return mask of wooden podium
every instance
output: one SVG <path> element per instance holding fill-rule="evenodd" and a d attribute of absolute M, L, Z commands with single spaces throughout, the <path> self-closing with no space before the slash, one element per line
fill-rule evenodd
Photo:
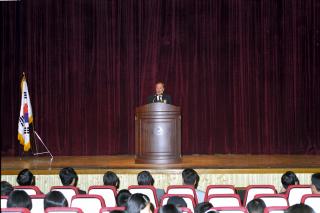
<path fill-rule="evenodd" d="M 163 103 L 153 103 L 145 105 L 136 108 L 135 121 L 135 141 L 136 163 L 164 164 L 175 163 L 179 163 L 181 160 L 181 122 L 180 107 L 175 106 Z"/>

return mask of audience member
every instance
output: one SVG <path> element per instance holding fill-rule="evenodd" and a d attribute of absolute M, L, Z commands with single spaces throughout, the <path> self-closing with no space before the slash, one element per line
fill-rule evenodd
<path fill-rule="evenodd" d="M 20 190 L 13 190 L 9 195 L 7 203 L 7 208 L 14 208 L 12 207 L 19 208 L 26 208 L 30 210 L 32 209 L 32 204 L 31 199 L 28 194 L 24 191 Z"/>
<path fill-rule="evenodd" d="M 183 198 L 178 196 L 172 196 L 174 197 L 170 197 L 167 202 L 167 204 L 171 204 L 176 206 L 178 208 L 183 207 L 187 207 L 187 204 Z"/>
<path fill-rule="evenodd" d="M 12 185 L 6 181 L 1 181 L 1 196 L 8 196 L 14 189 Z"/>
<path fill-rule="evenodd" d="M 127 213 L 152 213 L 151 208 L 151 204 L 149 199 L 146 195 L 138 193 L 131 195 L 128 200 L 127 205 Z"/>
<path fill-rule="evenodd" d="M 320 173 L 316 173 L 312 175 L 311 180 L 311 182 L 312 186 L 311 184 L 312 193 L 315 194 L 320 194 Z"/>
<path fill-rule="evenodd" d="M 282 175 L 281 180 L 281 181 L 283 188 L 282 188 L 280 193 L 285 193 L 287 189 L 290 185 L 299 185 L 299 180 L 295 173 L 291 171 L 288 171 Z"/>
<path fill-rule="evenodd" d="M 151 174 L 149 174 L 151 173 L 147 171 L 143 171 L 138 174 L 137 179 L 138 185 L 149 185 L 153 186 L 154 184 L 154 180 Z M 165 193 L 166 192 L 162 189 L 156 189 L 157 197 L 158 201 L 160 201 L 162 197 Z"/>
<path fill-rule="evenodd" d="M 118 177 L 115 173 L 111 171 L 107 171 L 104 175 L 103 177 L 103 181 L 104 185 L 109 186 L 113 186 L 117 188 L 115 189 L 119 189 L 120 183 L 120 181 Z"/>
<path fill-rule="evenodd" d="M 62 183 L 62 185 L 67 186 L 72 186 L 77 187 L 78 180 L 78 176 L 74 169 L 71 167 L 66 167 L 62 169 L 61 168 L 59 175 L 60 179 Z M 80 189 L 78 189 L 79 193 L 82 194 L 86 194 L 86 192 Z"/>
<path fill-rule="evenodd" d="M 171 204 L 167 204 L 163 206 L 159 209 L 159 213 L 181 213 L 181 212 L 175 205 Z"/>
<path fill-rule="evenodd" d="M 68 207 L 68 202 L 66 198 L 64 196 L 60 191 L 51 191 L 45 195 L 44 202 L 44 209 L 51 207 Z"/>
<path fill-rule="evenodd" d="M 249 213 L 263 213 L 265 208 L 266 208 L 265 202 L 261 199 L 254 199 L 252 200 L 247 204 L 247 208 Z"/>
<path fill-rule="evenodd" d="M 190 168 L 186 168 L 188 169 L 184 169 L 182 173 L 183 183 L 183 184 L 187 185 L 191 185 L 194 186 L 197 195 L 198 201 L 199 203 L 204 202 L 204 198 L 205 194 L 204 192 L 197 189 L 200 177 L 199 176 L 196 171 Z"/>
<path fill-rule="evenodd" d="M 287 211 L 285 212 L 290 213 L 315 213 L 315 212 L 310 206 L 303 204 L 296 204 L 294 205 L 289 207 Z"/>
<path fill-rule="evenodd" d="M 205 213 L 212 208 L 213 208 L 213 205 L 209 202 L 204 202 L 200 203 L 195 207 L 194 212 L 195 213 Z"/>
<path fill-rule="evenodd" d="M 116 200 L 117 206 L 121 207 L 125 207 L 127 206 L 127 202 L 129 198 L 131 195 L 130 191 L 126 189 L 123 189 L 119 191 L 116 197 Z"/>
<path fill-rule="evenodd" d="M 17 183 L 21 186 L 34 186 L 35 184 L 35 177 L 32 172 L 28 169 L 22 169 L 24 170 L 20 171 L 17 177 Z"/>

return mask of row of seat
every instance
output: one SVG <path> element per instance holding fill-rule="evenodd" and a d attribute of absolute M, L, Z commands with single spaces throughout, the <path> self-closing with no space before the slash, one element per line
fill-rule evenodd
<path fill-rule="evenodd" d="M 263 199 L 268 207 L 275 206 L 285 207 L 302 202 L 307 204 L 317 209 L 318 207 L 320 213 L 320 195 L 312 195 L 310 185 L 297 185 L 289 187 L 286 194 L 277 194 L 273 185 L 251 185 L 246 188 L 246 193 L 243 205 L 241 203 L 240 196 L 234 192 L 236 192 L 233 186 L 227 185 L 212 185 L 207 187 L 205 201 L 211 202 L 214 207 L 240 207 L 244 206 L 254 198 L 259 198 Z M 82 207 L 83 199 L 86 199 L 85 203 L 91 202 L 96 204 L 89 205 L 91 209 L 93 205 L 96 206 L 96 212 L 103 207 L 116 207 L 116 203 L 115 198 L 117 194 L 116 188 L 112 186 L 90 186 L 88 190 L 88 195 L 79 195 L 77 187 L 65 186 L 55 186 L 50 189 L 62 192 L 63 193 L 71 207 Z M 192 186 L 180 185 L 174 185 L 168 187 L 166 196 L 165 194 L 161 201 L 161 206 L 166 204 L 168 199 L 172 196 L 181 196 L 186 202 L 189 209 L 193 212 L 193 210 L 198 201 L 196 193 Z M 132 193 L 142 193 L 148 196 L 153 204 L 156 208 L 160 206 L 156 196 L 156 189 L 152 186 L 129 186 L 128 190 Z M 31 186 L 23 187 L 19 186 L 14 189 L 25 190 L 30 195 L 34 204 L 34 208 L 43 209 L 43 199 L 44 195 L 39 195 L 40 191 L 37 187 Z M 3 196 L 1 199 L 1 206 L 6 206 L 2 204 Z"/>

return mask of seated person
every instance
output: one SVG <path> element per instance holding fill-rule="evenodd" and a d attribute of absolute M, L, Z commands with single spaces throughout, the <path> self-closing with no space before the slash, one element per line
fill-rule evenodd
<path fill-rule="evenodd" d="M 138 185 L 149 185 L 153 186 L 154 184 L 154 180 L 151 174 L 149 174 L 151 173 L 147 171 L 143 171 L 138 174 L 137 179 Z M 156 189 L 156 192 L 158 201 L 160 201 L 162 197 L 165 193 L 166 192 L 162 189 Z"/>
<path fill-rule="evenodd" d="M 119 191 L 116 197 L 116 200 L 117 206 L 121 207 L 125 207 L 127 206 L 127 202 L 129 198 L 131 195 L 130 191 L 126 189 L 123 189 Z"/>
<path fill-rule="evenodd" d="M 185 207 L 187 207 L 187 204 L 183 198 L 178 196 L 172 196 L 174 197 L 170 197 L 167 202 L 167 204 L 171 204 L 178 208 Z"/>
<path fill-rule="evenodd" d="M 171 204 L 167 204 L 163 206 L 159 209 L 159 213 L 181 213 L 181 212 L 175 205 Z"/>
<path fill-rule="evenodd" d="M 22 169 L 24 170 L 20 171 L 17 177 L 17 183 L 21 186 L 35 186 L 35 177 L 32 172 L 28 169 Z"/>
<path fill-rule="evenodd" d="M 196 171 L 190 168 L 186 168 L 188 169 L 184 169 L 182 173 L 183 183 L 185 185 L 189 185 L 194 186 L 197 196 L 198 200 L 198 203 L 200 203 L 204 202 L 205 192 L 201 191 L 197 189 L 200 177 L 199 176 Z"/>
<path fill-rule="evenodd" d="M 74 169 L 70 167 L 66 167 L 62 169 L 61 168 L 59 175 L 61 181 L 63 186 L 72 186 L 77 187 L 78 180 L 78 176 Z M 86 194 L 86 192 L 78 188 L 79 193 L 82 194 Z"/>
<path fill-rule="evenodd" d="M 7 208 L 26 208 L 30 210 L 32 209 L 32 204 L 31 199 L 28 194 L 24 191 L 20 190 L 13 190 L 9 195 L 7 203 Z"/>
<path fill-rule="evenodd" d="M 265 202 L 261 199 L 254 199 L 252 200 L 247 204 L 247 208 L 249 213 L 264 213 L 264 209 L 266 208 Z"/>
<path fill-rule="evenodd" d="M 64 196 L 60 191 L 51 191 L 45 195 L 44 202 L 44 209 L 51 207 L 68 207 L 68 202 L 66 198 Z"/>
<path fill-rule="evenodd" d="M 130 196 L 127 203 L 127 213 L 152 213 L 152 207 L 149 199 L 146 195 L 139 193 L 137 193 Z"/>
<path fill-rule="evenodd" d="M 212 207 L 213 209 L 213 205 L 209 202 L 201 202 L 203 203 L 199 203 L 196 207 L 195 206 L 194 213 L 205 213 L 211 209 Z"/>
<path fill-rule="evenodd" d="M 288 186 L 293 185 L 299 185 L 299 180 L 295 173 L 291 171 L 288 171 L 282 175 L 281 180 L 283 188 L 282 188 L 280 193 L 282 194 L 286 193 L 286 191 L 288 187 Z"/>
<path fill-rule="evenodd" d="M 12 185 L 6 181 L 1 181 L 1 196 L 9 196 L 9 195 L 14 189 Z"/>
<path fill-rule="evenodd" d="M 104 175 L 103 178 L 103 182 L 105 186 L 113 186 L 117 189 L 119 189 L 120 181 L 118 177 L 115 173 L 111 171 L 107 171 Z"/>
<path fill-rule="evenodd" d="M 172 104 L 172 100 L 170 95 L 164 93 L 165 87 L 163 82 L 157 82 L 155 85 L 155 94 L 148 97 L 147 102 L 148 103 L 155 103 L 159 102 L 161 103 Z"/>
<path fill-rule="evenodd" d="M 291 206 L 287 209 L 286 213 L 315 213 L 315 212 L 310 206 L 303 204 L 296 204 L 292 206 Z"/>
<path fill-rule="evenodd" d="M 320 194 L 320 173 L 316 173 L 312 175 L 311 180 L 311 182 L 312 186 L 311 184 L 312 193 L 315 194 Z"/>

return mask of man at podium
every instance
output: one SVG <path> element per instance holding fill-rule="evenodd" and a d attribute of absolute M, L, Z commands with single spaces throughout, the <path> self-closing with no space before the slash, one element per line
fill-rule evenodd
<path fill-rule="evenodd" d="M 150 103 L 155 103 L 159 102 L 161 103 L 172 104 L 172 100 L 170 95 L 164 93 L 165 87 L 163 82 L 157 82 L 155 85 L 155 94 L 148 97 L 147 102 Z"/>

